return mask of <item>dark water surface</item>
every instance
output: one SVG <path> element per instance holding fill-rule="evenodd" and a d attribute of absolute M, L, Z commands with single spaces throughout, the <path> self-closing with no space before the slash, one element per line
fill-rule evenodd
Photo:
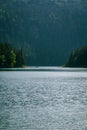
<path fill-rule="evenodd" d="M 49 68 L 45 68 L 45 71 L 43 71 L 44 68 L 37 71 L 6 71 L 0 71 L 0 130 L 87 130 L 87 70 L 85 69 L 65 69 L 59 68 L 57 72 L 55 68 L 50 68 L 53 71 L 49 71 Z"/>

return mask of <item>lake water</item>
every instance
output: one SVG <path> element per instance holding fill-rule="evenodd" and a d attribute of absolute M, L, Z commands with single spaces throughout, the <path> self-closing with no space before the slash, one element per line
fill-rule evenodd
<path fill-rule="evenodd" d="M 54 67 L 54 68 L 49 67 L 45 69 L 43 68 L 42 68 L 30 71 L 0 71 L 0 130 L 87 130 L 87 69 L 74 69 L 58 68 L 58 69 Z"/>

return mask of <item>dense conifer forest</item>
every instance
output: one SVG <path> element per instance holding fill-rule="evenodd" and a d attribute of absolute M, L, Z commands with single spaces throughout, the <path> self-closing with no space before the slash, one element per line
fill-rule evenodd
<path fill-rule="evenodd" d="M 68 58 L 71 52 L 76 48 L 87 45 L 87 1 L 85 0 L 0 0 L 0 42 L 7 42 L 13 44 L 11 45 L 16 47 L 14 48 L 20 48 L 20 45 L 23 49 L 25 60 L 27 65 L 36 66 L 40 65 L 41 66 L 47 66 L 52 65 L 52 66 L 64 64 Z"/>
<path fill-rule="evenodd" d="M 70 67 L 87 67 L 87 45 L 86 47 L 82 47 L 77 49 L 72 52 L 70 56 L 68 61 L 65 66 Z"/>
<path fill-rule="evenodd" d="M 23 67 L 25 64 L 24 55 L 22 49 L 23 48 L 17 49 L 13 48 L 11 44 L 5 43 L 0 43 L 0 68 L 7 68 L 11 67 L 9 68 L 16 67 Z"/>

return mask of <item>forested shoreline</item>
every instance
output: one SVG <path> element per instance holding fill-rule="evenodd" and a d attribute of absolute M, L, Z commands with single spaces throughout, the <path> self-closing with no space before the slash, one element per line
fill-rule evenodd
<path fill-rule="evenodd" d="M 72 52 L 67 63 L 66 62 L 65 67 L 77 67 L 75 68 L 80 67 L 82 67 L 87 68 L 87 46 L 85 46 L 80 48 L 79 48 L 73 51 Z"/>
<path fill-rule="evenodd" d="M 14 46 L 13 48 L 11 44 L 7 43 L 0 43 L 0 68 L 8 68 L 19 67 L 23 67 L 25 65 L 25 61 L 23 52 L 22 48 L 18 49 L 15 49 Z"/>
<path fill-rule="evenodd" d="M 21 47 L 19 48 L 21 49 L 18 49 L 12 46 L 11 44 L 7 43 L 0 43 L 0 68 L 9 68 L 24 67 L 25 65 L 25 60 L 23 51 Z M 65 67 L 83 67 L 87 68 L 87 46 L 86 46 L 79 48 L 75 50 L 74 49 L 70 56 L 67 62 L 64 66 Z"/>
<path fill-rule="evenodd" d="M 87 0 L 0 0 L 0 42 L 8 42 L 10 43 L 17 48 L 20 46 L 23 48 L 26 64 L 29 66 L 58 66 L 65 64 L 71 52 L 76 48 L 87 45 Z"/>

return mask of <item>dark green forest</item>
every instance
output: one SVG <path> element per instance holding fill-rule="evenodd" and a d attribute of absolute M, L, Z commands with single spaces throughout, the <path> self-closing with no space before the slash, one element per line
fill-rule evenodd
<path fill-rule="evenodd" d="M 3 43 L 8 42 L 6 43 L 11 43 L 15 48 L 19 48 L 22 47 L 23 49 L 25 60 L 27 65 L 31 65 L 36 66 L 40 65 L 45 66 L 52 65 L 52 66 L 56 65 L 60 65 L 64 64 L 69 57 L 70 53 L 76 48 L 87 45 L 87 1 L 85 0 L 0 0 L 0 42 Z"/>
<path fill-rule="evenodd" d="M 72 52 L 70 56 L 68 61 L 65 66 L 68 67 L 86 67 L 87 69 L 87 45 L 86 47 L 82 47 L 77 49 Z"/>
<path fill-rule="evenodd" d="M 0 43 L 0 68 L 7 68 L 11 67 L 9 68 L 16 67 L 23 67 L 25 64 L 24 55 L 22 49 L 18 49 L 18 50 L 12 47 L 12 45 L 7 43 Z"/>

